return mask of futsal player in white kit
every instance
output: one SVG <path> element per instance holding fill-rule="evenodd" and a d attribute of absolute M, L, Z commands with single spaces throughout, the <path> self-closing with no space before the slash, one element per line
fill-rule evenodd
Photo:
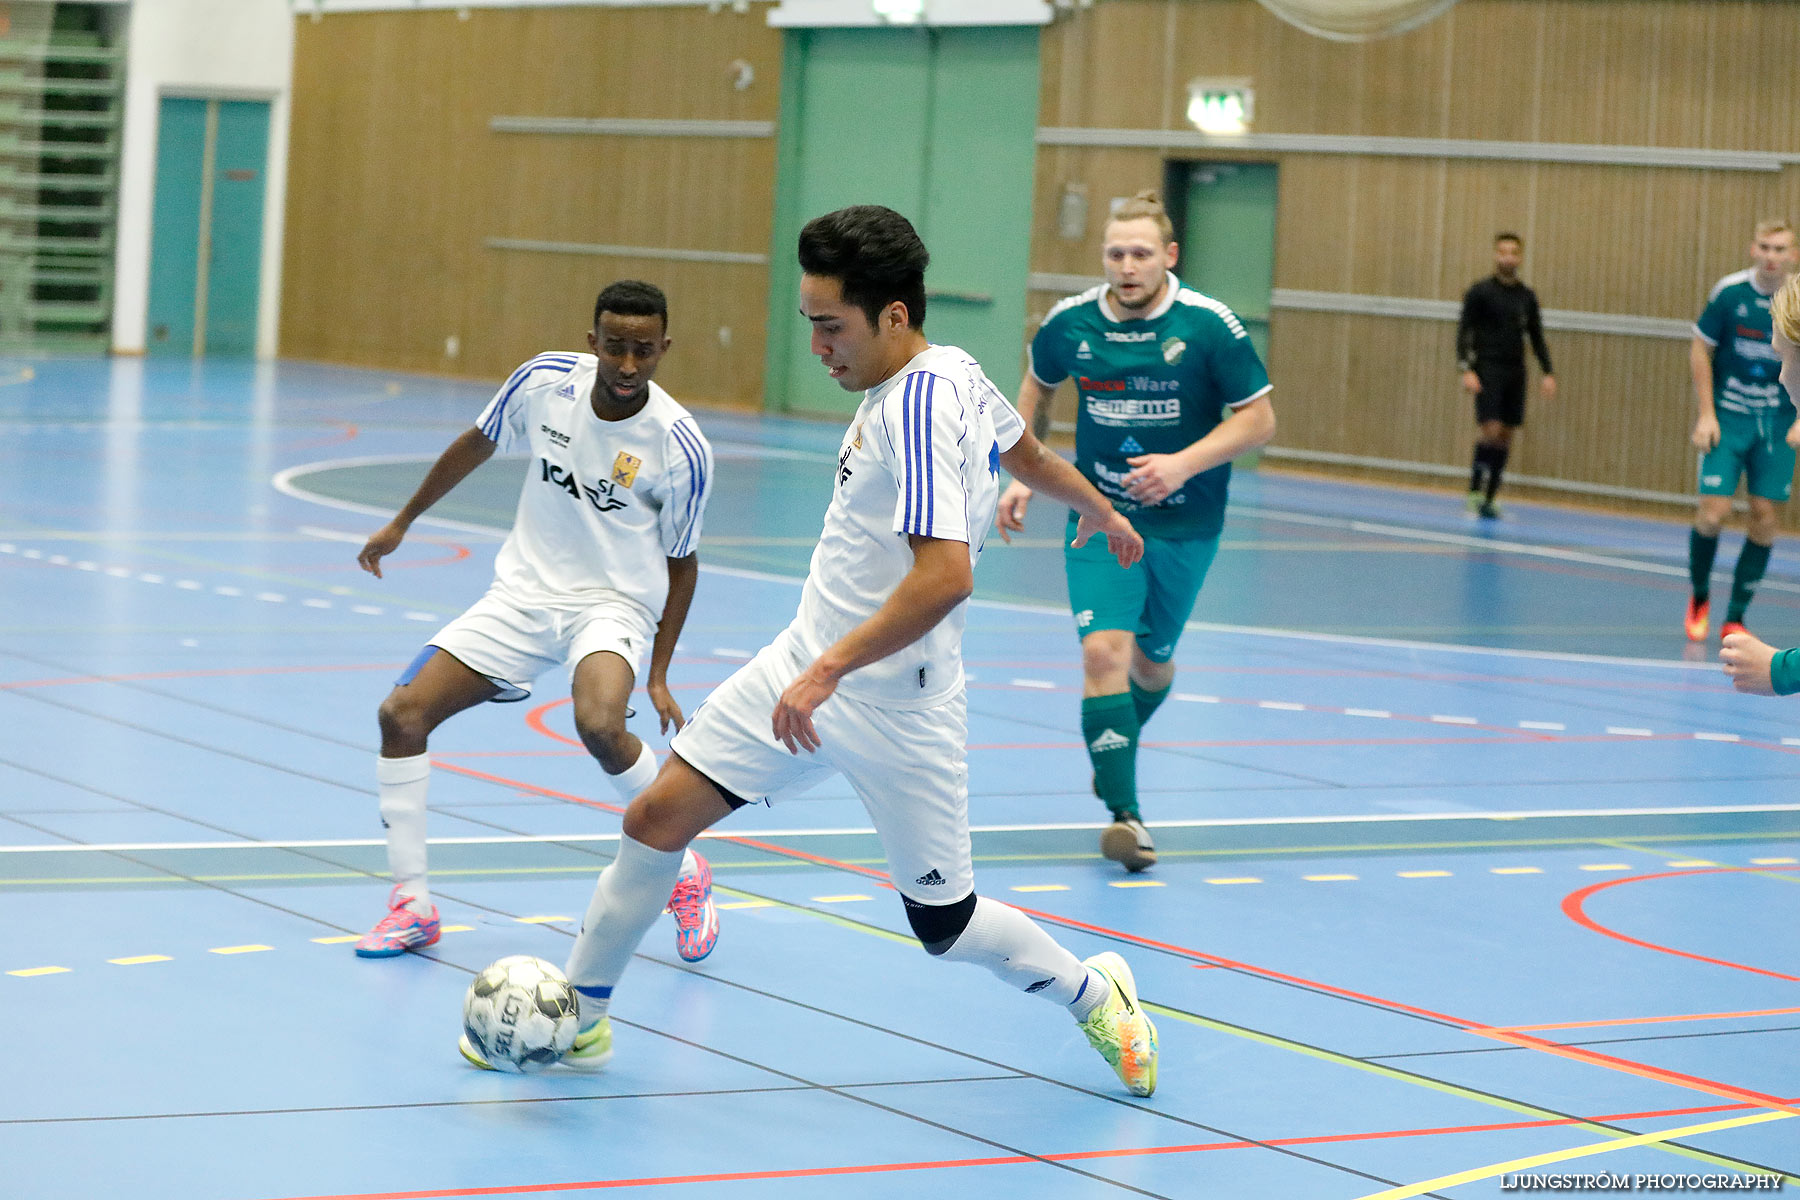
<path fill-rule="evenodd" d="M 983 965 L 1012 986 L 1068 1007 L 1133 1095 L 1148 1096 L 1156 1084 L 1156 1037 L 1124 960 L 1109 951 L 1081 963 L 1024 913 L 974 892 L 967 813 L 966 720 L 961 644 L 972 570 L 997 507 L 999 467 L 1071 505 L 1080 515 L 1077 542 L 1102 534 L 1123 566 L 1137 561 L 1144 545 L 1126 519 L 1070 465 L 1044 448 L 966 352 L 928 343 L 923 332 L 926 250 L 908 220 L 889 209 L 861 205 L 816 218 L 799 236 L 800 309 L 812 325 L 812 350 L 844 390 L 867 392 L 842 440 L 834 489 L 795 619 L 782 634 L 711 694 L 676 737 L 657 780 L 628 806 L 618 855 L 600 877 L 565 972 L 580 994 L 582 1028 L 562 1063 L 580 1069 L 600 1068 L 613 1053 L 608 1012 L 612 991 L 658 912 L 692 838 L 747 802 L 778 802 L 836 770 L 853 786 L 873 821 L 914 933 L 932 956 Z"/>
<path fill-rule="evenodd" d="M 651 657 L 646 688 L 666 732 L 684 721 L 665 676 L 693 594 L 698 570 L 697 549 L 712 473 L 712 451 L 691 415 L 651 379 L 668 346 L 666 300 L 660 289 L 640 281 L 619 281 L 600 292 L 588 341 L 592 354 L 546 353 L 516 370 L 469 429 L 447 447 L 398 516 L 368 540 L 357 561 L 379 578 L 381 558 L 397 549 L 413 521 L 500 449 L 517 447 L 531 454 L 513 528 L 497 556 L 495 581 L 482 599 L 432 637 L 380 706 L 379 799 L 394 885 L 385 915 L 354 947 L 361 957 L 393 957 L 437 942 L 441 925 L 427 883 L 426 801 L 429 775 L 428 735 L 448 717 L 483 702 L 523 700 L 537 676 L 560 661 L 570 670 L 575 729 L 625 801 L 635 796 L 657 775 L 653 752 L 625 727 L 629 697 L 647 649 Z M 663 897 L 676 916 L 678 953 L 690 962 L 706 957 L 717 940 L 718 924 L 708 864 L 690 852 Z"/>

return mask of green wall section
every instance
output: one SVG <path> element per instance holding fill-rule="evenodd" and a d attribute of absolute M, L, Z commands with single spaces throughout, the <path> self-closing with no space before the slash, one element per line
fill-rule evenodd
<path fill-rule="evenodd" d="M 1261 359 L 1269 363 L 1269 327 L 1274 269 L 1278 167 L 1272 163 L 1194 163 L 1189 168 L 1184 229 L 1178 231 L 1181 251 L 1176 272 L 1185 284 L 1226 303 L 1241 318 Z"/>
<path fill-rule="evenodd" d="M 891 206 L 912 220 L 931 252 L 926 329 L 931 340 L 968 349 L 1009 396 L 1019 384 L 1029 255 L 1039 69 L 1037 28 L 1010 28 L 794 30 L 788 33 L 784 52 L 764 403 L 773 412 L 848 413 L 861 398 L 832 384 L 809 352 L 809 331 L 797 312 L 799 272 L 794 253 L 799 230 L 812 217 L 855 203 Z"/>

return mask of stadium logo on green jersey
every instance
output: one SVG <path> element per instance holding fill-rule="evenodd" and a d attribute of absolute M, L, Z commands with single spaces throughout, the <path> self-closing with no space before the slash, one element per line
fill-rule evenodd
<path fill-rule="evenodd" d="M 1171 337 L 1162 343 L 1161 348 L 1162 354 L 1166 364 L 1173 366 L 1179 364 L 1187 347 L 1185 342 L 1177 337 Z"/>

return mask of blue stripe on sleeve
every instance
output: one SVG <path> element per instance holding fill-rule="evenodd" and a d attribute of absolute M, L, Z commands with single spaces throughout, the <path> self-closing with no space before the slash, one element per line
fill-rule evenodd
<path fill-rule="evenodd" d="M 707 483 L 703 444 L 699 441 L 696 428 L 689 428 L 690 423 L 685 419 L 675 423 L 670 430 L 688 465 L 690 476 L 690 485 L 683 522 L 683 531 L 677 542 L 677 553 L 671 557 L 683 557 L 692 552 L 692 541 L 696 522 L 702 509 L 702 500 Z"/>
<path fill-rule="evenodd" d="M 903 483 L 905 490 L 905 505 L 902 524 L 905 532 L 916 533 L 918 507 L 917 502 L 918 477 L 917 444 L 918 437 L 916 404 L 920 377 L 914 374 L 908 376 L 905 382 L 901 406 L 904 459 Z"/>
<path fill-rule="evenodd" d="M 925 516 L 923 533 L 930 534 L 935 530 L 935 503 L 932 405 L 936 376 L 927 374 L 924 381 L 923 412 L 921 446 L 925 464 L 924 489 L 924 506 Z"/>
<path fill-rule="evenodd" d="M 545 354 L 538 356 L 519 368 L 509 378 L 498 403 L 494 408 L 486 424 L 481 427 L 483 434 L 491 441 L 498 442 L 503 427 L 506 410 L 513 395 L 525 384 L 532 374 L 542 370 L 572 370 L 576 365 L 575 356 L 563 354 Z"/>

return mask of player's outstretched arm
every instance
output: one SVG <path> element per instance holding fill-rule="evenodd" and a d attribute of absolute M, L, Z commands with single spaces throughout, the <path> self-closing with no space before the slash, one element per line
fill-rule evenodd
<path fill-rule="evenodd" d="M 1001 455 L 1001 465 L 1020 483 L 1068 504 L 1079 516 L 1077 531 L 1073 544 L 1078 547 L 1096 533 L 1106 536 L 1109 549 L 1121 566 L 1130 567 L 1143 556 L 1143 538 L 1097 489 L 1071 464 L 1050 450 L 1028 430 L 1012 448 Z"/>
<path fill-rule="evenodd" d="M 471 428 L 454 440 L 433 465 L 411 498 L 388 524 L 371 536 L 356 558 L 361 568 L 381 578 L 380 560 L 398 548 L 412 523 L 493 455 L 497 444 L 476 428 Z"/>
<path fill-rule="evenodd" d="M 784 691 L 772 715 L 772 733 L 794 753 L 816 751 L 820 744 L 811 714 L 833 693 L 844 674 L 894 654 L 925 635 L 973 593 L 973 577 L 968 544 L 961 541 L 908 534 L 915 562 L 884 603 L 870 616 L 812 662 Z"/>
<path fill-rule="evenodd" d="M 1777 652 L 1773 647 L 1747 632 L 1729 634 L 1723 639 L 1720 655 L 1726 673 L 1731 677 L 1734 687 L 1740 692 L 1769 696 L 1793 694 L 1800 686 L 1800 650 L 1791 649 Z"/>
<path fill-rule="evenodd" d="M 1717 446 L 1721 435 L 1713 400 L 1712 365 L 1713 347 L 1700 337 L 1695 335 L 1690 344 L 1690 372 L 1696 397 L 1698 416 L 1690 441 L 1702 452 L 1708 452 Z"/>
<path fill-rule="evenodd" d="M 1236 409 L 1208 434 L 1174 454 L 1148 454 L 1130 457 L 1126 460 L 1133 469 L 1125 476 L 1126 490 L 1133 500 L 1145 505 L 1160 504 L 1194 476 L 1263 446 L 1272 439 L 1276 428 L 1275 415 L 1266 391 L 1262 396 Z"/>
<path fill-rule="evenodd" d="M 1022 383 L 1015 406 L 1025 425 L 1040 442 L 1047 437 L 1050 426 L 1050 415 L 1056 386 L 1044 384 L 1028 371 Z M 1025 515 L 1032 493 L 1031 488 L 1015 478 L 1002 493 L 996 511 L 996 525 L 1003 539 L 1010 544 L 1012 532 L 1023 532 Z"/>
<path fill-rule="evenodd" d="M 667 557 L 668 579 L 668 594 L 654 641 L 646 689 L 660 719 L 661 733 L 668 734 L 671 726 L 678 730 L 684 725 L 684 714 L 668 689 L 667 670 L 686 618 L 696 586 L 698 571 L 698 558 L 696 553 L 679 558 Z"/>

